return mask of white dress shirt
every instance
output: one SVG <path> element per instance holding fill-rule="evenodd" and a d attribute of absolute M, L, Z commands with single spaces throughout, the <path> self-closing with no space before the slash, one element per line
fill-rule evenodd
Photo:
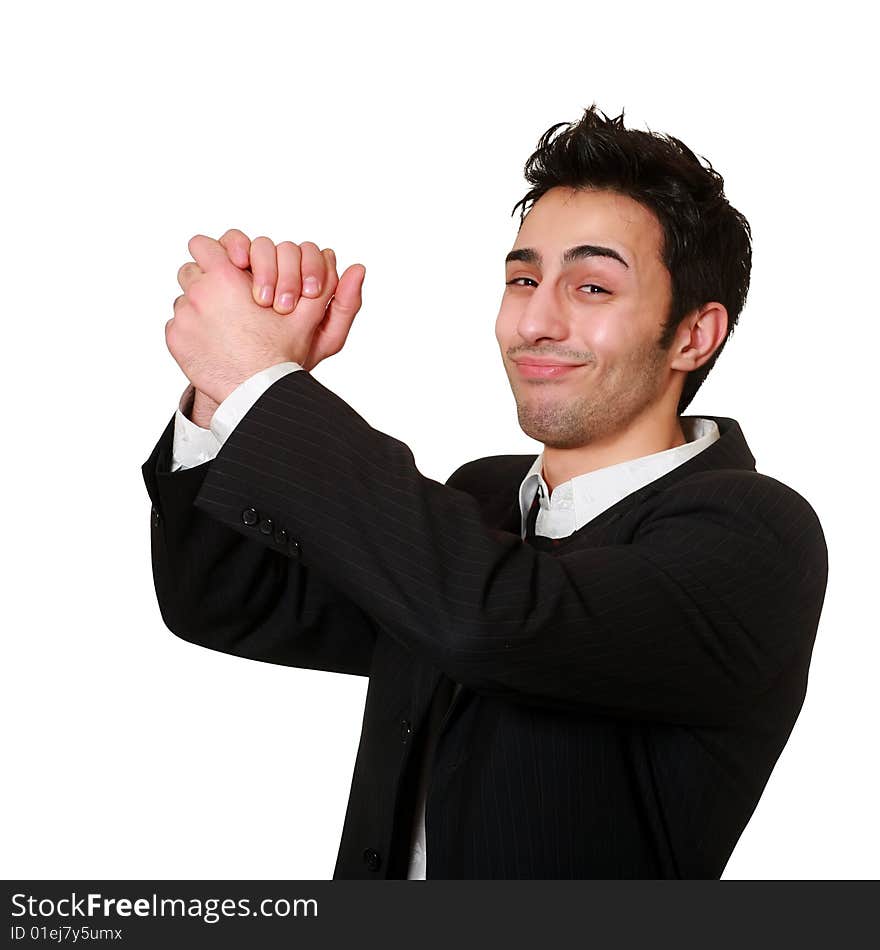
<path fill-rule="evenodd" d="M 526 533 L 526 522 L 536 491 L 539 495 L 539 508 L 535 525 L 535 534 L 553 538 L 567 537 L 623 498 L 659 478 L 705 449 L 720 437 L 716 422 L 696 417 L 685 417 L 680 420 L 686 444 L 578 475 L 557 486 L 551 493 L 543 477 L 543 452 L 538 455 L 520 484 L 519 493 L 522 538 Z M 263 392 L 279 378 L 303 367 L 293 362 L 284 362 L 257 373 L 241 384 L 217 407 L 208 430 L 197 426 L 184 413 L 190 413 L 194 391 L 191 384 L 183 393 L 176 413 L 172 457 L 172 471 L 196 466 L 214 458 L 225 440 Z M 422 761 L 416 818 L 413 829 L 408 880 L 426 880 L 425 804 L 430 762 L 437 736 L 430 735 Z M 453 697 L 462 688 L 457 685 Z"/>

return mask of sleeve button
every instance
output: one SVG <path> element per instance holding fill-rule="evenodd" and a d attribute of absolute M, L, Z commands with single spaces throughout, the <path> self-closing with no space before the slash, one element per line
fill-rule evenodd
<path fill-rule="evenodd" d="M 363 851 L 363 859 L 370 871 L 378 871 L 381 866 L 381 855 L 374 849 L 368 848 Z"/>
<path fill-rule="evenodd" d="M 242 519 L 245 524 L 251 526 L 257 523 L 258 519 L 258 512 L 253 508 L 247 508 L 242 513 Z"/>
<path fill-rule="evenodd" d="M 274 524 L 272 520 L 268 518 L 261 520 L 259 527 L 261 534 L 267 535 L 271 534 L 273 530 Z"/>
<path fill-rule="evenodd" d="M 279 544 L 287 544 L 288 539 L 288 535 L 285 529 L 284 529 L 279 526 L 275 528 L 274 537 L 275 542 Z"/>
<path fill-rule="evenodd" d="M 289 543 L 289 549 L 292 556 L 296 557 L 300 557 L 301 549 L 299 543 L 295 539 L 291 539 Z"/>

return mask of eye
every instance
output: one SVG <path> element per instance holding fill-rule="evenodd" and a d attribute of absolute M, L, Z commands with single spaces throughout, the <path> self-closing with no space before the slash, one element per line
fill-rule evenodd
<path fill-rule="evenodd" d="M 532 278 L 524 277 L 519 277 L 506 282 L 507 286 L 515 285 L 522 286 L 517 284 L 518 281 L 529 281 L 534 284 L 536 283 Z M 580 286 L 594 288 L 601 293 L 609 294 L 607 293 L 611 293 L 598 285 L 589 283 Z M 592 296 L 597 294 L 590 293 L 588 295 Z"/>

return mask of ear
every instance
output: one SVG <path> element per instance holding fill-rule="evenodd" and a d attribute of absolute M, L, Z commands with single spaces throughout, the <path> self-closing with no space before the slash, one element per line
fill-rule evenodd
<path fill-rule="evenodd" d="M 728 325 L 728 313 L 724 306 L 715 301 L 704 305 L 683 319 L 680 323 L 670 350 L 673 356 L 669 368 L 689 372 L 706 363 L 726 338 Z"/>

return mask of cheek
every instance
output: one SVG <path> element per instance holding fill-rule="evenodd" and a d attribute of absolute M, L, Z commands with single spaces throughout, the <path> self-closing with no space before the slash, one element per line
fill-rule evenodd
<path fill-rule="evenodd" d="M 644 332 L 647 325 L 650 321 L 650 314 L 646 311 L 644 302 L 639 298 L 627 295 L 621 296 L 603 306 L 596 306 L 591 312 L 589 328 L 609 346 L 626 348 L 635 344 Z"/>
<path fill-rule="evenodd" d="M 627 326 L 625 320 L 620 318 L 620 314 L 613 314 L 609 312 L 597 316 L 587 325 L 583 327 L 583 336 L 586 346 L 592 350 L 600 360 L 613 359 L 615 354 L 626 349 L 628 342 Z"/>
<path fill-rule="evenodd" d="M 495 321 L 495 336 L 497 341 L 501 345 L 509 344 L 515 329 L 516 323 L 509 311 L 502 306 Z"/>
<path fill-rule="evenodd" d="M 594 362 L 593 371 L 599 375 L 618 372 L 627 361 L 634 348 L 638 346 L 638 339 L 634 336 L 632 323 L 619 313 L 611 313 L 610 308 L 607 313 L 596 315 L 581 327 L 578 342 L 573 344 L 573 349 L 589 354 Z"/>

